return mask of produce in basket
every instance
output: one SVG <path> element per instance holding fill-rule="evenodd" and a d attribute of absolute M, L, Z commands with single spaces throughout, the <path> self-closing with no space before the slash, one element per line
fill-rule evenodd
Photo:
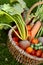
<path fill-rule="evenodd" d="M 0 12 L 0 16 L 4 16 L 4 15 L 11 19 L 11 20 L 15 22 L 17 29 L 17 30 L 10 25 L 9 24 L 5 24 L 1 23 L 0 26 L 5 25 L 3 26 L 7 26 L 11 28 L 12 28 L 12 32 L 11 36 L 12 36 L 13 43 L 16 42 L 15 44 L 20 48 L 24 50 L 23 51 L 27 53 L 27 54 L 32 56 L 35 57 L 39 58 L 43 58 L 43 43 L 41 39 L 42 37 L 43 39 L 43 24 L 42 26 L 43 22 L 43 5 L 42 5 L 38 8 L 37 9 L 36 13 L 34 14 L 32 14 L 34 15 L 30 14 L 34 7 L 38 6 L 37 5 L 43 4 L 43 2 L 39 2 L 37 3 L 30 9 L 28 14 L 27 17 L 26 22 L 28 22 L 28 24 L 24 22 L 24 21 L 21 15 L 18 11 L 14 9 L 15 12 L 17 12 L 13 15 L 12 15 L 9 13 L 1 9 Z M 32 15 L 32 17 L 30 16 Z M 29 18 L 30 18 L 30 19 L 29 20 Z M 40 37 L 41 37 L 41 38 L 40 39 Z"/>
<path fill-rule="evenodd" d="M 22 24 L 24 26 L 24 30 L 23 30 L 23 27 L 21 26 L 21 29 L 20 29 L 22 34 L 22 36 L 20 36 L 21 37 L 18 42 L 19 43 L 19 47 L 20 47 L 27 52 L 25 52 L 34 56 L 36 56 L 41 58 L 43 58 L 42 53 L 43 53 L 43 40 L 42 40 L 43 39 L 43 27 L 42 24 L 43 24 L 43 19 L 42 16 L 43 16 L 43 5 L 41 5 L 41 7 L 37 8 L 37 10 L 35 14 L 33 14 L 34 15 L 34 18 L 32 20 L 31 17 L 30 18 L 31 19 L 31 23 L 29 19 L 29 16 L 31 16 L 31 15 L 28 16 L 28 18 L 27 18 L 29 22 L 28 22 L 28 24 L 26 23 L 26 25 L 24 23 L 22 23 L 20 25 Z M 16 30 L 19 31 L 19 33 L 20 33 L 20 31 L 19 30 Z M 18 19 L 19 20 L 19 18 Z M 23 33 L 23 32 L 25 32 Z M 38 11 L 39 10 L 39 11 Z M 32 16 L 33 17 L 33 16 Z M 20 27 L 20 26 L 19 26 Z M 20 34 L 19 34 L 20 35 Z M 14 41 L 15 41 L 15 40 Z M 16 41 L 17 42 L 17 41 Z"/>

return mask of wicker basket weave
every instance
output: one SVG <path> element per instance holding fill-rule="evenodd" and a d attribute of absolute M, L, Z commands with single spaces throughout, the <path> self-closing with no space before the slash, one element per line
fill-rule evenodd
<path fill-rule="evenodd" d="M 43 58 L 39 58 L 31 55 L 27 53 L 18 46 L 17 46 L 15 41 L 13 41 L 12 36 L 12 29 L 11 29 L 8 34 L 8 43 L 7 43 L 9 50 L 12 54 L 14 57 L 14 59 L 15 57 L 17 61 L 24 64 L 25 65 L 37 65 L 43 62 Z M 35 7 L 38 5 L 43 4 L 43 2 L 37 2 L 40 3 L 36 5 L 35 3 L 35 6 L 31 6 L 33 7 L 31 8 L 28 14 L 30 14 L 34 7 Z M 12 27 L 15 28 L 16 30 L 16 27 Z M 28 15 L 27 14 L 27 16 L 28 16 Z M 26 21 L 27 21 L 27 20 L 26 19 Z"/>

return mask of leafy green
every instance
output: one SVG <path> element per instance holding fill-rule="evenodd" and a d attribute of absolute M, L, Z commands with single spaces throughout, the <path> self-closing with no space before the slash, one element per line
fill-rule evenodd
<path fill-rule="evenodd" d="M 40 5 L 40 7 L 39 5 L 35 14 L 35 16 L 38 16 L 40 21 L 43 21 L 43 5 Z"/>
<path fill-rule="evenodd" d="M 26 8 L 21 6 L 23 4 L 19 4 L 19 3 L 18 4 L 17 3 L 12 6 L 9 4 L 0 5 L 0 29 L 5 28 L 7 29 L 7 26 L 9 26 L 11 22 L 14 21 L 19 31 L 20 35 L 18 35 L 15 30 L 13 29 L 15 33 L 17 34 L 17 35 L 20 39 L 22 39 L 22 40 L 24 39 L 25 40 L 27 38 L 27 32 L 24 21 L 23 21 L 21 14 L 25 10 L 23 8 Z M 7 26 L 4 26 L 5 24 L 7 24 Z M 25 1 L 21 2 L 22 3 Z M 2 20 L 2 18 L 4 19 Z M 5 20 L 5 19 L 7 19 Z M 20 2 L 20 1 L 19 1 Z M 4 24 L 4 25 L 3 25 Z M 3 25 L 3 26 L 2 26 Z M 11 27 L 11 26 L 10 26 Z M 23 32 L 24 31 L 24 32 Z"/>
<path fill-rule="evenodd" d="M 21 9 L 18 11 L 18 10 L 14 10 L 16 9 L 9 4 L 3 4 L 5 5 L 0 5 L 0 10 L 4 10 L 5 11 L 11 15 L 13 15 L 17 13 L 18 12 L 19 12 L 20 15 L 22 11 L 23 13 L 22 8 L 20 6 Z M 0 23 L 3 23 L 1 22 L 9 24 L 13 21 L 10 19 L 10 18 L 5 15 L 3 15 L 2 11 L 0 14 Z M 0 29 L 5 28 L 3 29 L 7 28 L 6 29 L 9 27 L 1 26 L 0 25 Z M 20 10 L 21 10 L 21 11 L 20 12 Z M 6 20 L 5 21 L 5 19 L 6 19 Z"/>
<path fill-rule="evenodd" d="M 2 15 L 3 17 L 3 15 L 8 17 L 9 18 L 13 21 L 14 21 L 19 31 L 20 35 L 17 34 L 13 28 L 14 32 L 18 35 L 17 36 L 23 40 L 25 40 L 27 37 L 27 32 L 24 21 L 23 20 L 20 14 L 19 13 L 14 15 L 15 16 L 12 16 L 4 11 L 0 10 L 0 17 Z M 12 28 L 9 24 L 5 22 L 6 23 L 2 22 L 1 23 L 0 25 L 4 24 L 5 25 L 6 25 Z M 7 25 L 7 24 L 8 24 L 9 25 Z M 24 32 L 23 33 L 23 31 L 24 31 Z"/>
<path fill-rule="evenodd" d="M 25 8 L 28 9 L 25 4 L 23 8 L 22 5 L 23 4 L 16 3 L 11 6 L 10 4 L 6 4 L 0 5 L 0 10 L 3 10 L 11 14 L 12 15 L 13 15 L 17 12 L 15 11 L 13 10 L 17 10 L 20 14 L 23 13 L 23 12 Z"/>
<path fill-rule="evenodd" d="M 3 4 L 5 5 L 0 5 L 0 10 L 4 10 L 5 11 L 11 15 L 13 15 L 17 13 L 18 11 L 20 15 L 21 13 L 14 8 L 14 7 L 9 4 Z"/>
<path fill-rule="evenodd" d="M 20 1 L 18 0 L 18 3 L 14 4 L 12 6 L 10 4 L 3 4 L 3 5 L 0 5 L 0 10 L 3 10 L 10 14 L 10 15 L 15 15 L 15 14 L 18 14 L 18 13 L 21 14 L 24 11 L 24 9 L 26 7 L 26 5 L 24 1 L 21 1 L 21 4 L 20 4 Z M 5 15 L 3 15 L 3 13 L 0 14 L 0 23 L 4 22 L 3 23 L 7 23 L 7 24 L 10 24 L 12 21 L 10 18 Z M 9 28 L 7 26 L 0 26 L 0 29 L 2 29 L 2 28 L 6 29 Z M 17 13 L 17 12 L 19 12 Z M 3 20 L 2 19 L 3 18 Z M 2 15 L 3 15 L 3 16 Z M 5 19 L 6 19 L 6 20 Z"/>
<path fill-rule="evenodd" d="M 13 5 L 14 8 L 18 11 L 20 12 L 18 13 L 22 13 L 24 10 L 21 5 L 16 3 L 17 4 Z"/>
<path fill-rule="evenodd" d="M 11 4 L 13 2 L 18 2 L 22 8 L 25 8 L 26 7 L 26 3 L 22 0 L 10 0 Z"/>
<path fill-rule="evenodd" d="M 43 21 L 43 5 L 39 5 L 37 8 L 36 12 L 34 13 L 33 13 L 35 17 L 34 18 L 32 21 L 34 23 L 38 20 Z M 42 1 L 43 3 L 43 0 L 39 0 Z"/>
<path fill-rule="evenodd" d="M 26 6 L 26 3 L 22 0 L 17 0 L 20 4 L 22 7 L 23 8 L 27 7 Z"/>
<path fill-rule="evenodd" d="M 17 62 L 15 59 L 14 60 L 10 53 L 9 52 L 7 47 L 7 44 L 5 44 L 6 45 L 6 47 L 5 46 L 3 46 L 6 40 L 7 40 L 5 36 L 8 34 L 4 35 L 6 32 L 5 31 L 3 32 L 3 30 L 0 32 L 0 34 L 3 34 L 2 37 L 0 37 L 0 40 L 1 38 L 3 39 L 1 40 L 3 42 L 3 45 L 2 44 L 0 44 L 0 65 L 23 65 Z M 31 7 L 32 5 L 39 0 L 24 0 L 27 4 L 28 7 Z M 9 0 L 0 0 L 0 4 L 7 3 L 9 2 Z M 6 56 L 8 58 L 8 62 L 5 61 Z M 40 64 L 40 65 L 43 65 L 43 64 Z M 5 38 L 6 40 L 4 40 Z M 35 9 L 36 10 L 36 8 Z M 4 35 L 4 36 L 3 36 Z M 6 42 L 7 43 L 7 42 Z M 6 52 L 6 53 L 5 52 Z"/>
<path fill-rule="evenodd" d="M 16 0 L 10 0 L 10 3 L 18 1 Z"/>
<path fill-rule="evenodd" d="M 21 13 L 24 11 L 24 8 L 27 8 L 26 3 L 22 0 L 10 0 L 10 3 L 15 2 L 17 3 L 12 5 L 14 6 L 14 8 Z"/>

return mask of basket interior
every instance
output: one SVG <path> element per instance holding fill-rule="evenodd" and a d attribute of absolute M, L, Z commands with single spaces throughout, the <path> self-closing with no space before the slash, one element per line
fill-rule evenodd
<path fill-rule="evenodd" d="M 43 58 L 39 58 L 35 56 L 33 56 L 27 53 L 22 49 L 18 46 L 17 46 L 15 41 L 13 41 L 12 36 L 12 30 L 11 28 L 8 34 L 9 40 L 14 47 L 22 54 L 28 57 L 29 58 L 40 61 L 43 61 Z M 13 27 L 16 29 L 16 26 Z"/>

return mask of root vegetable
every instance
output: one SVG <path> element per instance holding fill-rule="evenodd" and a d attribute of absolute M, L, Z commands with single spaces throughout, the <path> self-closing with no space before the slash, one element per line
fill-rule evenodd
<path fill-rule="evenodd" d="M 30 37 L 34 38 L 38 31 L 41 25 L 41 22 L 40 21 L 36 22 L 36 23 L 32 29 L 31 34 L 33 35 Z"/>
<path fill-rule="evenodd" d="M 32 27 L 29 25 L 26 26 L 28 31 L 30 31 Z"/>
<path fill-rule="evenodd" d="M 31 31 L 28 31 L 28 36 L 31 37 Z"/>
<path fill-rule="evenodd" d="M 38 40 L 43 43 L 43 37 L 39 37 Z"/>
<path fill-rule="evenodd" d="M 26 49 L 29 45 L 30 47 L 30 42 L 26 40 L 21 41 L 19 42 L 19 46 L 23 49 Z"/>

